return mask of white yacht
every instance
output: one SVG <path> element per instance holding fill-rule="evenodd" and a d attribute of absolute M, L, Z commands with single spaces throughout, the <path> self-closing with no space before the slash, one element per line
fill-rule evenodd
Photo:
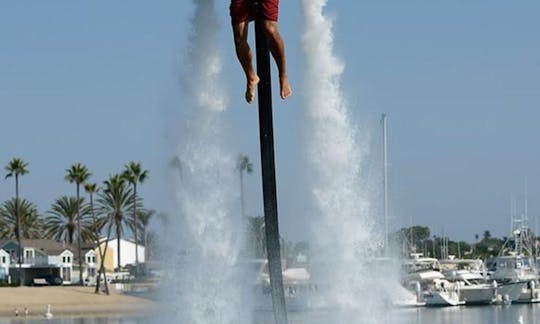
<path fill-rule="evenodd" d="M 460 300 L 468 305 L 473 304 L 490 304 L 497 300 L 498 290 L 498 284 L 487 280 L 484 264 L 480 259 L 457 259 L 451 258 L 448 260 L 441 260 L 440 263 L 442 272 L 449 281 L 459 285 Z"/>
<path fill-rule="evenodd" d="M 459 297 L 459 286 L 446 280 L 445 276 L 440 271 L 441 267 L 439 261 L 434 258 L 425 258 L 420 254 L 411 254 L 412 258 L 404 262 L 404 269 L 406 273 L 403 278 L 405 287 L 417 292 L 418 299 L 417 303 L 425 303 L 426 306 L 455 306 L 464 304 Z"/>
<path fill-rule="evenodd" d="M 510 255 L 496 257 L 494 264 L 495 270 L 490 274 L 491 279 L 495 280 L 500 284 L 499 291 L 501 294 L 510 296 L 511 302 L 524 303 L 535 303 L 540 302 L 540 287 L 533 259 L 530 257 L 511 252 Z"/>
<path fill-rule="evenodd" d="M 429 290 L 424 292 L 424 299 L 427 306 L 453 306 L 464 305 L 465 303 L 461 298 L 461 292 L 460 290 L 461 286 L 459 283 L 451 282 L 445 279 L 435 279 L 433 287 Z"/>
<path fill-rule="evenodd" d="M 535 303 L 540 302 L 540 283 L 536 265 L 532 256 L 535 255 L 534 248 L 536 239 L 533 232 L 528 225 L 527 200 L 525 200 L 525 209 L 521 217 L 516 217 L 514 209 L 512 213 L 511 221 L 512 227 L 512 236 L 506 241 L 501 249 L 501 254 L 494 260 L 490 274 L 490 278 L 497 281 L 500 293 L 510 295 L 512 302 L 523 303 Z M 505 256 L 502 252 L 509 250 Z M 517 291 L 516 297 L 511 294 Z M 514 204 L 512 209 L 516 208 Z"/>

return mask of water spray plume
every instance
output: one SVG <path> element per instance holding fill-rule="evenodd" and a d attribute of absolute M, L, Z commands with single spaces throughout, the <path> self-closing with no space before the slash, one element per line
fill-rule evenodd
<path fill-rule="evenodd" d="M 375 313 L 380 301 L 376 292 L 381 290 L 373 273 L 377 272 L 367 264 L 381 244 L 370 210 L 369 198 L 371 194 L 362 181 L 362 171 L 368 152 L 364 145 L 368 140 L 360 140 L 359 133 L 352 121 L 347 103 L 341 90 L 340 79 L 344 70 L 344 63 L 333 54 L 334 38 L 332 28 L 332 21 L 323 13 L 327 0 L 303 0 L 304 22 L 304 32 L 302 43 L 306 62 L 305 67 L 306 138 L 307 162 L 309 167 L 313 203 L 316 216 L 311 228 L 317 254 L 313 267 L 313 277 L 326 287 L 321 290 L 328 305 L 345 311 L 340 316 L 348 316 L 349 312 L 359 313 L 365 322 L 377 321 Z M 356 322 L 349 317 L 337 318 L 338 322 Z"/>
<path fill-rule="evenodd" d="M 184 80 L 184 88 L 188 89 L 188 94 L 194 99 L 195 103 L 200 109 L 214 111 L 225 111 L 229 102 L 219 78 L 222 70 L 222 65 L 220 53 L 217 44 L 217 36 L 220 27 L 219 23 L 219 17 L 215 11 L 214 4 L 214 0 L 194 0 L 195 8 L 195 12 L 193 18 L 191 19 L 192 33 L 189 39 L 190 43 L 188 62 L 191 70 Z"/>
<path fill-rule="evenodd" d="M 166 296 L 175 312 L 169 322 L 202 324 L 211 323 L 249 323 L 249 296 L 243 289 L 241 274 L 236 265 L 243 241 L 243 227 L 238 208 L 239 194 L 236 190 L 238 186 L 235 171 L 235 155 L 228 146 L 225 121 L 222 112 L 226 110 L 228 101 L 220 79 L 222 65 L 217 44 L 218 23 L 219 17 L 215 10 L 213 0 L 194 0 L 195 12 L 191 21 L 192 27 L 183 88 L 189 101 L 189 117 L 181 127 L 180 142 L 176 154 L 183 170 L 177 186 L 178 215 L 173 215 L 167 228 L 165 251 L 166 269 L 170 270 L 165 279 L 170 294 Z"/>

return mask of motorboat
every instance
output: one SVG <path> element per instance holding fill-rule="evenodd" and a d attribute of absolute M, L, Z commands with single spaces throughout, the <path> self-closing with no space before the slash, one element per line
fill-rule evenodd
<path fill-rule="evenodd" d="M 460 284 L 455 282 L 451 282 L 445 279 L 435 279 L 433 283 L 434 283 L 430 290 L 424 291 L 423 296 L 427 307 L 428 306 L 456 306 L 463 305 L 466 303 L 461 298 Z"/>
<path fill-rule="evenodd" d="M 411 259 L 405 260 L 402 267 L 403 272 L 402 277 L 403 286 L 413 293 L 417 296 L 417 303 L 425 303 L 426 306 L 455 306 L 463 303 L 459 300 L 459 295 L 456 290 L 457 286 L 447 280 L 444 275 L 440 270 L 441 268 L 439 261 L 434 258 L 427 258 L 417 253 L 413 253 Z"/>
<path fill-rule="evenodd" d="M 498 290 L 497 282 L 489 281 L 486 276 L 486 270 L 483 261 L 478 259 L 458 259 L 450 258 L 449 260 L 440 260 L 441 269 L 447 280 L 458 285 L 460 294 L 460 300 L 468 305 L 475 304 L 491 304 L 497 300 Z"/>
<path fill-rule="evenodd" d="M 510 254 L 505 256 L 498 256 L 493 263 L 495 270 L 491 273 L 490 278 L 497 281 L 500 284 L 499 291 L 503 296 L 508 295 L 513 302 L 522 303 L 535 303 L 540 302 L 540 287 L 535 265 L 532 258 L 528 256 L 518 254 L 514 252 L 510 252 Z"/>

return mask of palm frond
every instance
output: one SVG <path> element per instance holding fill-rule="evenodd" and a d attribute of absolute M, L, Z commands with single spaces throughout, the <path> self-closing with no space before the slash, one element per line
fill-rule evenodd
<path fill-rule="evenodd" d="M 19 210 L 21 231 L 21 238 L 29 239 L 42 238 L 43 226 L 43 221 L 40 216 L 35 204 L 26 199 L 19 199 L 18 210 Z M 5 201 L 0 208 L 0 221 L 1 225 L 0 234 L 0 238 L 7 239 L 15 239 L 18 227 L 17 222 L 17 205 L 16 198 L 12 198 L 12 199 Z"/>
<path fill-rule="evenodd" d="M 28 173 L 29 172 L 28 167 L 28 163 L 23 160 L 20 158 L 13 158 L 8 164 L 5 168 L 6 169 L 4 170 L 8 172 L 5 177 L 6 179 L 15 176 L 24 175 Z"/>
<path fill-rule="evenodd" d="M 45 235 L 50 238 L 72 244 L 77 237 L 76 223 L 77 219 L 77 206 L 80 205 L 81 241 L 88 242 L 95 240 L 95 223 L 91 214 L 91 208 L 89 204 L 84 202 L 84 198 L 79 198 L 78 204 L 76 197 L 63 196 L 55 200 L 48 212 L 48 215 L 45 219 Z"/>
<path fill-rule="evenodd" d="M 87 167 L 80 163 L 76 163 L 73 165 L 68 169 L 66 169 L 66 173 L 65 180 L 71 183 L 81 184 L 87 181 L 91 175 L 92 174 L 88 171 Z"/>

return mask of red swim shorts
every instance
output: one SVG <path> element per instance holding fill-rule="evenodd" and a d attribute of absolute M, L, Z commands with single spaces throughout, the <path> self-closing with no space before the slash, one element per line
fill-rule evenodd
<path fill-rule="evenodd" d="M 250 21 L 254 20 L 255 16 L 252 4 L 252 0 L 231 0 L 230 9 L 231 20 L 233 25 L 243 22 Z M 278 21 L 278 16 L 279 0 L 257 0 L 261 2 L 262 14 L 263 19 L 271 21 Z"/>

